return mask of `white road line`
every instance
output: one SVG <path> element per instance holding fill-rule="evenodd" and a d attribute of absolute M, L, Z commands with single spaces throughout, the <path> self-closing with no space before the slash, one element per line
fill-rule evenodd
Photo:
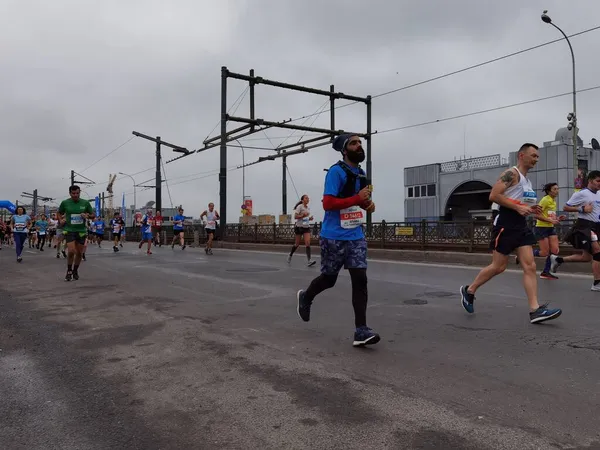
<path fill-rule="evenodd" d="M 419 262 L 388 260 L 367 258 L 369 262 L 381 264 L 400 265 L 405 265 L 425 267 L 466 270 L 479 271 L 484 267 L 465 265 L 437 263 Z M 255 250 L 235 249 L 224 249 L 222 248 L 218 251 L 251 253 L 279 255 L 285 255 L 285 252 Z M 559 273 L 558 276 L 566 278 L 585 279 L 589 279 L 592 277 L 590 268 L 590 274 L 580 273 Z M 516 269 L 506 269 L 506 273 L 514 273 L 518 274 L 522 273 L 522 270 Z"/>

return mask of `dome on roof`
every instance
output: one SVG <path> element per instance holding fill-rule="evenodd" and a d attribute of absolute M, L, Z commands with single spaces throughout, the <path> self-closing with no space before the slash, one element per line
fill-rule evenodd
<path fill-rule="evenodd" d="M 562 128 L 558 129 L 555 136 L 555 141 L 558 141 L 569 144 L 572 144 L 572 130 L 568 130 L 567 126 Z M 582 139 L 578 136 L 577 135 L 577 140 L 578 146 L 582 146 L 584 145 Z"/>

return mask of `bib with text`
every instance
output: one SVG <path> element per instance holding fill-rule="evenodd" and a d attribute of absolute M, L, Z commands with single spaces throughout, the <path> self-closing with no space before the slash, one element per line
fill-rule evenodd
<path fill-rule="evenodd" d="M 353 229 L 361 226 L 364 220 L 364 211 L 358 206 L 354 206 L 340 210 L 340 217 L 341 227 L 344 229 Z"/>

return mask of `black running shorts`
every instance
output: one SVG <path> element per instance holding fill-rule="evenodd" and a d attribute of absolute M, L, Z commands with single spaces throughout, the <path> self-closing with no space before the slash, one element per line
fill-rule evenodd
<path fill-rule="evenodd" d="M 531 229 L 527 228 L 509 229 L 501 227 L 494 227 L 492 231 L 492 238 L 490 244 L 490 248 L 495 251 L 504 255 L 509 255 L 514 252 L 517 248 L 525 246 L 532 246 L 536 244 L 537 240 Z"/>
<path fill-rule="evenodd" d="M 300 227 L 296 226 L 295 225 L 294 230 L 295 235 L 303 236 L 305 233 L 310 233 L 310 228 L 306 227 Z"/>
<path fill-rule="evenodd" d="M 73 242 L 75 242 L 80 245 L 85 245 L 86 239 L 86 233 L 84 232 L 67 232 L 65 236 L 66 236 L 66 240 L 67 244 Z"/>

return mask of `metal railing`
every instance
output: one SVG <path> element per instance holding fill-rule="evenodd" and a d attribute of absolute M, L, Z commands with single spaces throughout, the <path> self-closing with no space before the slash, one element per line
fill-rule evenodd
<path fill-rule="evenodd" d="M 364 227 L 366 238 L 371 248 L 393 249 L 444 250 L 475 252 L 488 252 L 492 228 L 491 221 L 483 220 L 448 222 L 423 220 L 419 222 L 381 222 L 373 223 L 370 228 Z M 294 225 L 282 224 L 256 225 L 238 224 L 227 224 L 224 229 L 218 228 L 215 239 L 227 242 L 275 244 L 292 244 L 295 238 Z M 191 245 L 196 242 L 200 245 L 206 241 L 206 233 L 202 225 L 189 225 L 184 228 L 184 237 L 186 244 Z M 572 221 L 565 221 L 555 227 L 560 243 L 572 225 Z M 140 240 L 140 228 L 127 228 L 127 241 Z M 318 243 L 321 226 L 318 222 L 311 227 L 311 238 L 314 244 Z M 163 227 L 163 241 L 170 245 L 173 238 L 172 227 Z"/>

